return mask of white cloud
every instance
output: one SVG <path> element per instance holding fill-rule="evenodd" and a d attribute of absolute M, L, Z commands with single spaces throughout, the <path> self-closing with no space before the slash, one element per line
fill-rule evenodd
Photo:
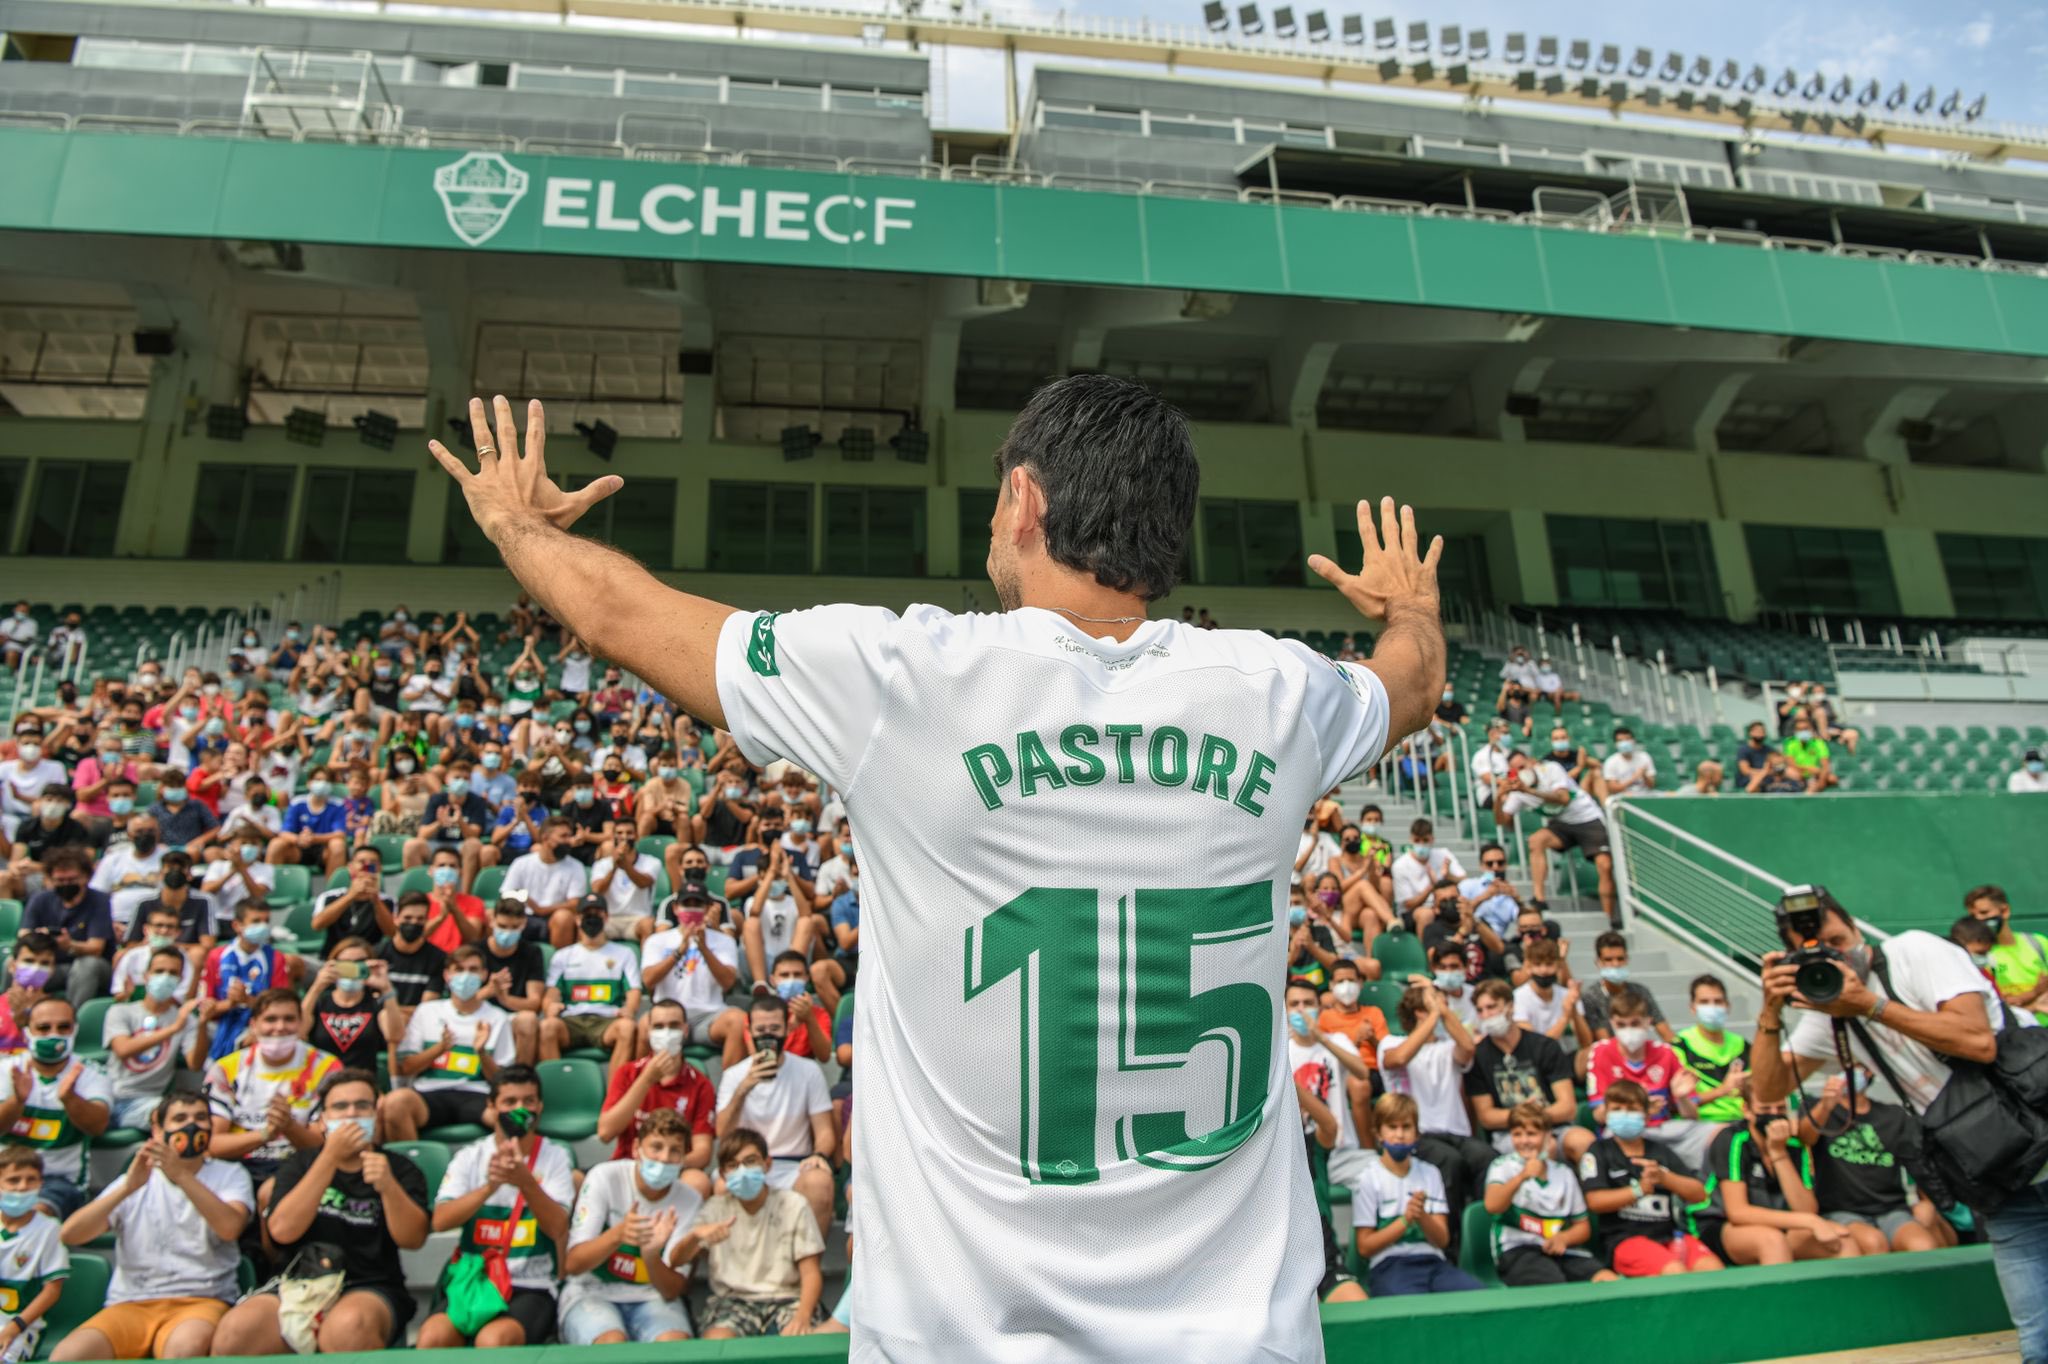
<path fill-rule="evenodd" d="M 1974 49 L 1984 49 L 1990 46 L 1993 35 L 1993 18 L 1987 11 L 1983 16 L 1963 26 L 1960 40 L 1962 45 Z"/>

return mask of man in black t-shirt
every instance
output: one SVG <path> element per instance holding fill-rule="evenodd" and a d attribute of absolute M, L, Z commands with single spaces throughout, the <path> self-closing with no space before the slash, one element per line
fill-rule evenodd
<path fill-rule="evenodd" d="M 193 889 L 191 855 L 180 848 L 166 852 L 162 862 L 159 893 L 137 905 L 123 943 L 132 944 L 142 942 L 145 936 L 146 921 L 151 913 L 160 910 L 178 915 L 177 941 L 184 944 L 206 944 L 209 948 L 215 935 L 212 906 L 208 898 Z"/>
<path fill-rule="evenodd" d="M 1945 1184 L 1924 1162 L 1922 1130 L 1918 1121 L 1898 1105 L 1870 1100 L 1866 1091 L 1867 1073 L 1858 1072 L 1855 1118 L 1844 1115 L 1846 1080 L 1840 1075 L 1829 1078 L 1819 1099 L 1801 1120 L 1800 1137 L 1814 1153 L 1814 1188 L 1823 1216 L 1848 1228 L 1865 1254 L 1934 1249 L 1956 1244 L 1956 1237 L 1938 1211 L 1935 1193 L 1948 1200 Z M 1920 1193 L 1909 1200 L 1904 1177 L 1910 1174 Z"/>
<path fill-rule="evenodd" d="M 1504 944 L 1492 928 L 1475 917 L 1473 904 L 1459 895 L 1456 880 L 1446 878 L 1438 882 L 1434 892 L 1436 913 L 1422 931 L 1421 938 L 1426 953 L 1434 960 L 1439 947 L 1446 942 L 1456 945 L 1463 953 L 1468 983 L 1506 975 Z"/>
<path fill-rule="evenodd" d="M 344 886 L 323 892 L 315 901 L 311 921 L 314 931 L 325 933 L 327 942 L 335 942 L 349 938 L 360 938 L 374 947 L 388 939 L 395 916 L 392 904 L 381 892 L 381 856 L 374 847 L 364 846 L 353 851 L 349 863 L 349 882 Z"/>
<path fill-rule="evenodd" d="M 415 1305 L 405 1286 L 400 1250 L 422 1247 L 430 1229 L 425 1176 L 407 1157 L 375 1146 L 377 1094 L 374 1075 L 353 1069 L 335 1072 L 321 1088 L 324 1140 L 319 1150 L 294 1152 L 277 1171 L 266 1227 L 284 1267 L 303 1246 L 320 1243 L 338 1248 L 344 1276 L 340 1298 L 325 1313 L 316 1332 L 320 1353 L 377 1351 L 401 1344 Z M 279 1331 L 279 1298 L 274 1288 L 249 1294 L 220 1320 L 211 1349 L 217 1355 L 280 1355 L 294 1353 Z"/>
<path fill-rule="evenodd" d="M 524 896 L 501 898 L 493 909 L 489 928 L 482 941 L 487 979 L 481 996 L 510 1014 L 519 1065 L 532 1065 L 538 1054 L 538 1027 L 545 990 L 546 967 L 540 944 L 524 939 L 527 911 Z"/>
<path fill-rule="evenodd" d="M 413 1011 L 420 1003 L 439 997 L 444 981 L 446 954 L 426 940 L 425 933 L 431 902 L 425 891 L 412 891 L 401 896 L 397 912 L 395 937 L 378 946 L 374 957 L 386 964 L 390 988 L 380 1021 L 390 1038 L 402 1038 Z"/>
<path fill-rule="evenodd" d="M 1477 1042 L 1472 1065 L 1465 1075 L 1465 1088 L 1481 1131 L 1503 1155 L 1513 1150 L 1509 1137 L 1509 1114 L 1518 1105 L 1531 1102 L 1543 1104 L 1554 1130 L 1568 1126 L 1577 1112 L 1571 1065 L 1558 1042 L 1521 1027 L 1512 1018 L 1513 992 L 1504 980 L 1490 977 L 1477 987 L 1473 1001 Z"/>
<path fill-rule="evenodd" d="M 1645 1137 L 1649 1102 L 1647 1092 L 1634 1081 L 1616 1080 L 1604 1092 L 1610 1131 L 1581 1156 L 1577 1173 L 1590 1211 L 1596 1214 L 1596 1252 L 1601 1261 L 1625 1277 L 1652 1277 L 1677 1272 L 1696 1272 L 1726 1267 L 1704 1244 L 1688 1232 L 1690 1206 L 1707 1201 L 1707 1190 L 1694 1171 L 1669 1147 Z"/>

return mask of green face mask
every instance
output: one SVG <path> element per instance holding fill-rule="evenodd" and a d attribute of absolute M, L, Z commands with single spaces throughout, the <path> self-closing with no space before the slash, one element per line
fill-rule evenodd
<path fill-rule="evenodd" d="M 64 1035 L 52 1035 L 33 1038 L 31 1044 L 31 1052 L 36 1061 L 46 1064 L 61 1062 L 71 1054 L 72 1038 Z"/>

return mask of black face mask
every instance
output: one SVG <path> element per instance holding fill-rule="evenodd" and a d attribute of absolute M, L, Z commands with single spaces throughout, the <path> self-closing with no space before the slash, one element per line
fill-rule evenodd
<path fill-rule="evenodd" d="M 409 942 L 417 941 L 424 936 L 426 929 L 424 924 L 417 922 L 402 922 L 397 927 L 397 935 L 402 941 Z"/>
<path fill-rule="evenodd" d="M 782 1034 L 774 1033 L 754 1032 L 752 1035 L 757 1051 L 764 1052 L 781 1053 L 784 1049 L 786 1039 Z"/>
<path fill-rule="evenodd" d="M 189 1123 L 164 1133 L 164 1142 L 174 1154 L 187 1159 L 203 1157 L 209 1149 L 212 1132 L 209 1124 Z"/>
<path fill-rule="evenodd" d="M 181 868 L 173 868 L 164 871 L 162 878 L 162 885 L 164 889 L 175 890 L 185 889 L 189 882 L 188 872 Z"/>
<path fill-rule="evenodd" d="M 2005 916 L 2000 915 L 1980 920 L 1995 937 L 2001 933 L 2006 921 Z"/>
<path fill-rule="evenodd" d="M 1546 974 L 1540 974 L 1532 972 L 1530 978 L 1533 982 L 1542 987 L 1549 988 L 1555 985 L 1557 978 L 1556 973 Z"/>
<path fill-rule="evenodd" d="M 580 915 L 579 926 L 583 936 L 589 938 L 598 938 L 604 934 L 607 920 L 605 914 L 593 911 Z"/>
<path fill-rule="evenodd" d="M 131 836 L 132 846 L 137 853 L 146 856 L 155 850 L 158 842 L 158 836 L 154 833 L 138 833 Z"/>
<path fill-rule="evenodd" d="M 1362 839 L 1354 836 L 1346 838 L 1343 842 L 1343 851 L 1353 854 L 1358 853 L 1362 846 Z"/>
<path fill-rule="evenodd" d="M 86 888 L 83 882 L 77 883 L 52 883 L 51 887 L 63 901 L 69 903 L 77 901 L 83 894 Z"/>

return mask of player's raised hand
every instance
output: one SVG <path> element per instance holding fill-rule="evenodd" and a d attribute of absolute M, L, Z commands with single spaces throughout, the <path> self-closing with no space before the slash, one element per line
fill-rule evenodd
<path fill-rule="evenodd" d="M 457 482 L 477 523 L 494 542 L 520 525 L 544 522 L 565 531 L 594 504 L 623 487 L 623 480 L 613 475 L 601 476 L 576 493 L 565 493 L 547 474 L 544 461 L 544 421 L 542 404 L 537 400 L 529 402 L 523 450 L 510 403 L 501 395 L 493 399 L 497 429 L 494 436 L 482 398 L 472 398 L 469 411 L 479 468 L 472 473 L 465 462 L 437 440 L 428 442 L 433 456 Z"/>
<path fill-rule="evenodd" d="M 1309 568 L 1334 586 L 1369 620 L 1385 620 L 1391 604 L 1406 600 L 1426 600 L 1433 611 L 1438 598 L 1437 566 L 1442 550 L 1442 537 L 1433 537 L 1424 553 L 1421 549 L 1411 506 L 1397 508 L 1393 498 L 1387 496 L 1379 503 L 1379 526 L 1375 528 L 1370 501 L 1361 500 L 1356 511 L 1364 561 L 1355 575 L 1323 555 L 1310 555 Z"/>

